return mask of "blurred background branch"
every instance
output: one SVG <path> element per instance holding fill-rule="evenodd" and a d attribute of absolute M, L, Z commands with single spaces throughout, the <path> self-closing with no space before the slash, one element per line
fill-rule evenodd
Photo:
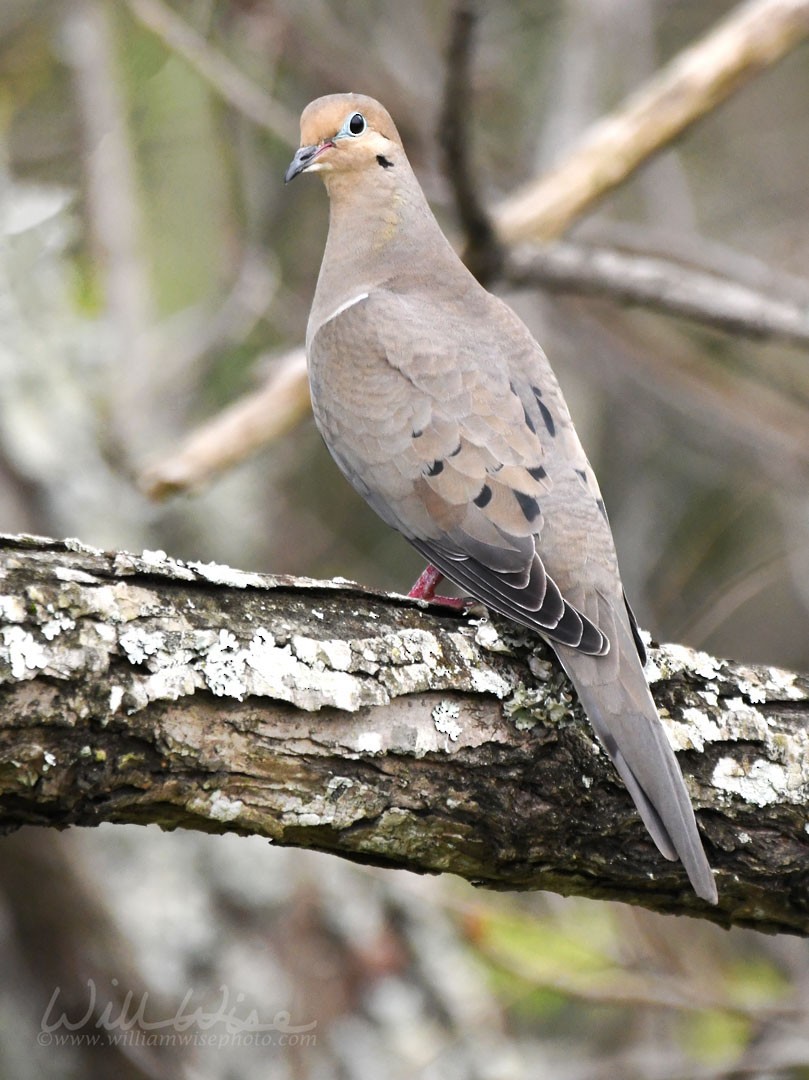
<path fill-rule="evenodd" d="M 474 33 L 481 14 L 477 0 L 458 0 L 451 12 L 443 101 L 438 129 L 438 138 L 443 154 L 444 171 L 452 190 L 457 215 L 466 239 L 464 258 L 471 271 L 484 285 L 500 275 L 502 256 L 490 217 L 481 200 L 478 188 L 478 180 L 472 159 L 472 132 L 473 100 L 471 91 Z"/>
<path fill-rule="evenodd" d="M 518 248 L 510 254 L 503 270 L 504 281 L 516 287 L 541 287 L 553 292 L 599 297 L 689 319 L 708 327 L 756 340 L 767 339 L 809 348 L 809 307 L 804 302 L 758 292 L 730 277 L 684 267 L 670 258 L 643 256 L 590 245 L 558 242 L 543 248 Z"/>
<path fill-rule="evenodd" d="M 806 40 L 809 30 L 809 3 L 805 0 L 751 0 L 736 7 L 723 22 L 668 63 L 611 114 L 599 120 L 549 174 L 528 183 L 505 199 L 495 214 L 496 231 L 504 242 L 555 239 L 618 185 L 623 184 L 633 172 L 758 75 Z"/>
<path fill-rule="evenodd" d="M 211 46 L 209 42 L 162 0 L 124 0 L 129 9 L 138 21 L 161 40 L 166 47 L 181 57 L 231 106 L 239 111 L 254 124 L 264 129 L 291 147 L 298 145 L 298 127 L 297 116 L 260 87 L 224 55 Z"/>

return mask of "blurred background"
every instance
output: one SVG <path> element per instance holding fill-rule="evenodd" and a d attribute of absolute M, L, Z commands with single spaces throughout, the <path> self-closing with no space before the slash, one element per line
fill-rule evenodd
<path fill-rule="evenodd" d="M 80 538 L 103 548 L 162 548 L 172 555 L 269 572 L 346 577 L 405 592 L 421 568 L 417 556 L 370 513 L 336 473 L 309 417 L 203 489 L 156 504 L 137 485 L 144 468 L 168 458 L 193 428 L 266 380 L 302 342 L 327 228 L 327 198 L 315 177 L 282 185 L 304 104 L 323 93 L 352 89 L 379 97 L 393 114 L 431 203 L 454 243 L 464 245 L 437 140 L 452 4 L 447 0 L 3 0 L 0 4 L 0 530 Z M 156 828 L 106 827 L 64 834 L 27 830 L 0 840 L 0 1077 L 399 1078 L 562 1078 L 809 1077 L 809 951 L 807 944 L 550 895 L 488 895 L 458 881 L 371 870 L 307 852 L 273 850 L 262 839 L 161 833 Z M 534 330 L 554 365 L 603 488 L 632 605 L 652 635 L 741 659 L 809 671 L 809 355 L 797 347 L 751 340 L 611 302 L 500 288 Z M 804 45 L 743 89 L 575 227 L 574 238 L 715 268 L 809 305 L 809 49 Z M 583 130 L 735 6 L 718 0 L 490 0 L 477 27 L 468 106 L 477 184 L 489 206 L 560 158 Z M 149 1043 L 144 1017 L 165 1022 L 186 1000 L 220 1019 L 185 1042 Z M 89 1039 L 100 1016 L 133 1015 L 145 993 L 149 1001 L 129 1040 Z M 260 1046 L 227 1027 L 223 1014 L 245 1018 L 253 1008 L 262 1021 L 289 1014 Z M 48 1017 L 86 1018 L 70 1038 L 42 1022 Z"/>

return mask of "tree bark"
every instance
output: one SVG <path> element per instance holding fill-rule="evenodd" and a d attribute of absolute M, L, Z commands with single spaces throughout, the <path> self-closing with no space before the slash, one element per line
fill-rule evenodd
<path fill-rule="evenodd" d="M 775 669 L 721 661 L 676 645 L 651 648 L 648 674 L 694 801 L 721 896 L 716 909 L 695 898 L 680 867 L 660 858 L 550 651 L 539 639 L 473 609 L 463 614 L 346 583 L 275 577 L 168 559 L 163 552 L 105 553 L 74 542 L 4 536 L 0 551 L 0 830 L 31 824 L 59 827 L 119 822 L 260 834 L 279 844 L 313 848 L 359 861 L 420 872 L 450 872 L 492 889 L 536 889 L 618 900 L 772 932 L 809 933 L 809 837 L 807 831 L 809 679 Z"/>

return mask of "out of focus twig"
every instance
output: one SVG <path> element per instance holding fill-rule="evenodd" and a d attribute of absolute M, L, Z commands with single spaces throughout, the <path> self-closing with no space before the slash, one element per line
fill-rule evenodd
<path fill-rule="evenodd" d="M 215 49 L 194 29 L 161 0 L 124 0 L 134 17 L 195 69 L 221 97 L 253 122 L 290 146 L 298 146 L 298 120 L 222 54 Z"/>
<path fill-rule="evenodd" d="M 672 315 L 688 318 L 710 327 L 750 338 L 777 340 L 809 349 L 809 308 L 799 303 L 766 295 L 738 282 L 693 268 L 687 268 L 665 258 L 630 255 L 616 250 L 558 241 L 552 246 L 540 248 L 521 248 L 508 255 L 503 268 L 503 278 L 510 284 L 520 286 L 539 286 L 556 292 L 601 296 L 623 303 L 638 305 Z"/>
<path fill-rule="evenodd" d="M 500 273 L 502 254 L 488 213 L 480 200 L 470 153 L 471 139 L 470 65 L 474 32 L 480 14 L 477 0 L 457 0 L 452 13 L 443 99 L 439 122 L 438 140 L 443 152 L 445 172 L 454 194 L 455 206 L 466 238 L 465 263 L 481 282 L 486 283 Z"/>
<path fill-rule="evenodd" d="M 655 395 L 669 409 L 676 409 L 701 425 L 704 441 L 717 440 L 716 448 L 735 444 L 740 452 L 754 455 L 758 464 L 776 486 L 805 492 L 809 467 L 809 410 L 798 395 L 791 395 L 761 379 L 707 361 L 705 357 L 673 344 L 662 328 L 656 329 L 647 322 L 641 333 L 608 309 L 600 311 L 597 320 L 575 300 L 564 300 L 563 316 L 576 320 L 578 333 L 592 336 L 588 355 L 602 359 L 608 355 L 611 374 L 630 378 L 641 392 Z"/>
<path fill-rule="evenodd" d="M 199 487 L 215 475 L 244 460 L 262 446 L 294 426 L 310 410 L 305 355 L 302 348 L 291 352 L 278 362 L 271 376 L 259 390 L 245 396 L 193 432 L 170 457 L 153 464 L 144 471 L 139 482 L 141 489 L 153 499 L 162 499 L 178 492 Z"/>
<path fill-rule="evenodd" d="M 659 227 L 625 221 L 600 219 L 588 222 L 581 234 L 581 239 L 590 245 L 613 249 L 625 254 L 664 260 L 685 268 L 731 280 L 756 292 L 788 299 L 809 309 L 809 280 L 768 263 L 758 256 L 696 232 L 683 232 L 666 227 Z"/>
<path fill-rule="evenodd" d="M 109 367 L 110 439 L 115 441 L 115 455 L 127 460 L 137 456 L 144 430 L 155 421 L 153 390 L 156 360 L 147 334 L 152 322 L 150 287 L 140 239 L 143 231 L 140 218 L 135 165 L 126 117 L 126 107 L 115 70 L 115 49 L 110 7 L 102 0 L 79 0 L 65 6 L 63 27 L 82 132 L 82 165 L 86 187 L 86 206 L 104 294 L 106 313 L 112 324 L 118 347 Z"/>
<path fill-rule="evenodd" d="M 508 244 L 528 240 L 548 241 L 559 236 L 607 194 L 626 180 L 634 171 L 767 67 L 774 64 L 809 36 L 809 0 L 752 0 L 739 6 L 709 34 L 674 58 L 620 107 L 589 129 L 556 168 L 521 187 L 501 204 L 493 217 L 500 240 Z"/>

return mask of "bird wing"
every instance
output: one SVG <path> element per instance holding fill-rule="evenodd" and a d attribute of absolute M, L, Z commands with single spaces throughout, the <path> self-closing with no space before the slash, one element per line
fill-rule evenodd
<path fill-rule="evenodd" d="M 329 448 L 348 479 L 387 522 L 402 532 L 433 565 L 488 606 L 560 643 L 597 656 L 608 652 L 609 642 L 596 623 L 567 600 L 543 557 L 544 501 L 560 503 L 558 487 L 570 487 L 579 510 L 570 515 L 570 498 L 561 500 L 570 529 L 556 519 L 552 533 L 564 533 L 568 545 L 598 527 L 597 491 L 588 493 L 583 478 L 588 467 L 544 355 L 516 317 L 508 335 L 498 333 L 499 308 L 490 308 L 477 320 L 467 311 L 457 316 L 442 303 L 429 310 L 429 301 L 380 289 L 341 309 L 310 334 L 309 354 L 311 387 L 316 418 Z M 537 376 L 539 357 L 547 370 Z M 515 343 L 513 324 L 521 329 Z M 503 346 L 508 337 L 511 357 Z"/>

